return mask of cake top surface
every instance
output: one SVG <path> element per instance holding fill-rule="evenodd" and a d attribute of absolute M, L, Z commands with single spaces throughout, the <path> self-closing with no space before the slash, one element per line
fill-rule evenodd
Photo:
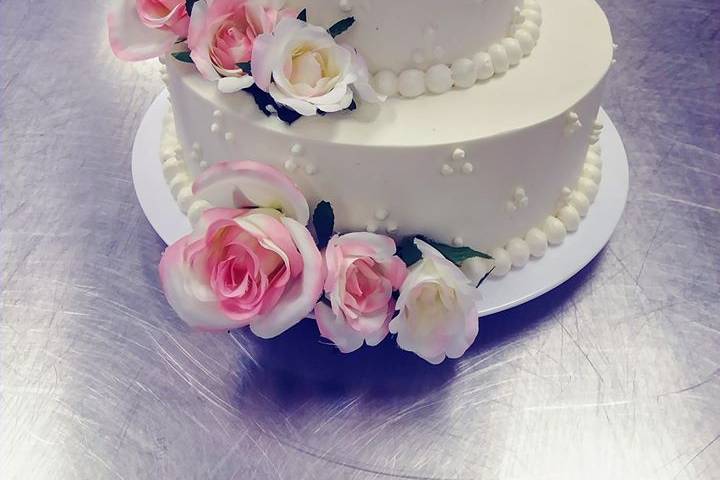
<path fill-rule="evenodd" d="M 345 144 L 415 146 L 426 144 L 450 144 L 516 130 L 562 115 L 602 81 L 610 66 L 613 55 L 611 32 L 605 15 L 593 0 L 578 0 L 571 2 L 543 0 L 544 23 L 542 36 L 533 54 L 505 74 L 467 89 L 456 89 L 440 95 L 426 95 L 413 99 L 391 98 L 381 105 L 361 104 L 357 111 L 318 117 L 304 118 L 289 127 L 276 117 L 265 118 L 245 96 L 224 95 L 190 68 L 182 66 L 174 67 L 188 70 L 183 79 L 192 90 L 240 115 L 252 117 L 265 128 L 284 132 L 301 138 Z"/>
<path fill-rule="evenodd" d="M 308 17 L 315 24 L 327 27 L 344 16 L 352 15 L 357 21 L 353 28 L 344 35 L 343 41 L 357 49 L 365 58 L 371 72 L 387 69 L 397 72 L 409 68 L 426 68 L 436 62 L 450 63 L 461 57 L 469 57 L 507 35 L 516 8 L 522 4 L 520 0 L 293 0 L 287 0 L 286 5 L 292 8 L 307 9 Z"/>

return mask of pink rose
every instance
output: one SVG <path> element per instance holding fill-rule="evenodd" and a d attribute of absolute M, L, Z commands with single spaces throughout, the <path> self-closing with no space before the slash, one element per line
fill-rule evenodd
<path fill-rule="evenodd" d="M 256 37 L 272 30 L 280 17 L 297 15 L 293 10 L 278 10 L 245 0 L 207 0 L 207 4 L 202 1 L 195 4 L 190 25 L 188 43 L 193 61 L 203 76 L 209 80 L 217 80 L 222 76 L 244 76 L 245 72 L 236 65 L 250 61 L 253 47 Z"/>
<path fill-rule="evenodd" d="M 312 310 L 322 292 L 324 273 L 321 255 L 305 225 L 310 217 L 307 201 L 294 183 L 277 169 L 257 162 L 238 161 L 216 163 L 196 179 L 192 188 L 195 199 L 212 205 L 195 224 L 194 232 L 169 247 L 160 262 L 160 276 L 168 301 L 182 319 L 191 326 L 213 330 L 249 326 L 256 335 L 265 338 L 276 336 L 305 318 Z"/>
<path fill-rule="evenodd" d="M 116 4 L 107 17 L 110 44 L 113 51 L 118 58 L 128 61 L 144 60 L 162 55 L 171 51 L 176 41 L 187 37 L 190 20 L 185 7 L 185 0 L 118 0 Z"/>
<path fill-rule="evenodd" d="M 197 177 L 193 184 L 192 189 L 195 200 L 204 200 L 214 207 L 232 208 L 241 209 L 259 207 L 276 209 L 282 211 L 283 215 L 294 219 L 304 225 L 308 223 L 310 215 L 307 201 L 300 190 L 291 179 L 275 168 L 268 165 L 252 161 L 236 161 L 234 162 L 219 162 L 210 167 Z"/>
<path fill-rule="evenodd" d="M 364 342 L 372 346 L 376 345 L 384 339 L 388 332 L 388 323 L 395 310 L 395 303 L 392 295 L 403 283 L 407 273 L 406 265 L 395 255 L 396 249 L 394 241 L 388 237 L 376 234 L 362 232 L 336 236 L 331 239 L 325 252 L 325 261 L 327 273 L 324 289 L 331 304 L 330 308 L 325 303 L 318 303 L 315 309 L 315 313 L 319 329 L 323 337 L 333 341 L 342 352 L 347 353 L 360 348 Z"/>
<path fill-rule="evenodd" d="M 297 221 L 284 216 L 278 210 L 258 208 L 245 210 L 214 208 L 205 212 L 197 223 L 194 232 L 170 246 L 163 255 L 159 268 L 162 285 L 168 301 L 181 319 L 191 326 L 209 330 L 229 329 L 247 326 L 258 336 L 268 338 L 278 335 L 297 323 L 309 314 L 322 292 L 323 277 L 322 258 L 308 230 Z"/>

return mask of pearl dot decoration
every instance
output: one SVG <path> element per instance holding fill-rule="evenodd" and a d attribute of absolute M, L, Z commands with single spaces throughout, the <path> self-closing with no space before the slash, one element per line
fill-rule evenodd
<path fill-rule="evenodd" d="M 183 172 L 176 175 L 169 181 L 168 186 L 173 196 L 176 197 L 183 188 L 191 184 L 191 178 L 185 173 Z"/>
<path fill-rule="evenodd" d="M 398 228 L 399 228 L 397 223 L 391 221 L 386 223 L 386 227 L 385 229 L 387 233 L 391 234 L 397 232 Z"/>
<path fill-rule="evenodd" d="M 366 227 L 366 231 L 370 233 L 376 233 L 378 230 L 378 225 L 374 223 L 369 223 Z"/>
<path fill-rule="evenodd" d="M 533 39 L 536 43 L 538 41 L 540 34 L 539 26 L 530 20 L 526 20 L 517 28 L 527 32 Z"/>
<path fill-rule="evenodd" d="M 528 263 L 530 256 L 530 250 L 527 242 L 520 238 L 513 238 L 507 243 L 506 249 L 511 259 L 513 267 L 518 268 L 522 268 Z"/>
<path fill-rule="evenodd" d="M 454 88 L 469 88 L 478 81 L 484 81 L 506 72 L 512 67 L 519 64 L 522 58 L 530 54 L 538 42 L 542 17 L 540 6 L 533 0 L 525 0 L 522 7 L 515 7 L 512 23 L 508 26 L 509 36 L 499 39 L 489 47 L 487 51 L 480 51 L 471 57 L 463 57 L 452 60 L 449 64 L 444 61 L 445 49 L 441 46 L 435 44 L 435 27 L 428 27 L 425 32 L 424 45 L 413 52 L 410 60 L 417 66 L 396 74 L 388 70 L 377 72 L 374 76 L 372 82 L 378 93 L 388 96 L 399 95 L 408 98 L 413 98 L 427 93 L 440 94 Z"/>
<path fill-rule="evenodd" d="M 208 162 L 206 161 L 201 161 L 199 164 L 200 168 L 204 170 L 205 169 L 209 166 Z"/>
<path fill-rule="evenodd" d="M 566 114 L 565 121 L 566 121 L 565 128 L 565 133 L 567 137 L 572 135 L 582 128 L 582 124 L 580 120 L 579 116 L 575 111 L 571 111 Z"/>
<path fill-rule="evenodd" d="M 522 9 L 517 6 L 513 8 L 513 22 L 514 24 L 518 24 L 523 23 L 524 19 L 522 15 Z"/>
<path fill-rule="evenodd" d="M 230 143 L 234 142 L 235 138 L 235 136 L 233 132 L 226 132 L 224 135 L 224 140 L 225 138 L 226 142 Z"/>
<path fill-rule="evenodd" d="M 464 246 L 464 239 L 461 237 L 454 237 L 452 240 L 452 242 L 453 246 L 457 247 L 461 247 Z"/>
<path fill-rule="evenodd" d="M 581 217 L 585 217 L 589 211 L 590 201 L 583 193 L 578 191 L 574 191 L 570 196 L 568 202 L 571 205 L 575 208 Z"/>
<path fill-rule="evenodd" d="M 212 123 L 210 127 L 210 131 L 213 133 L 218 133 L 220 130 L 220 126 L 218 123 L 214 122 L 215 123 Z"/>
<path fill-rule="evenodd" d="M 176 200 L 180 209 L 183 213 L 187 213 L 194 199 L 191 187 L 190 185 L 186 185 L 179 191 L 177 195 Z"/>
<path fill-rule="evenodd" d="M 213 117 L 218 119 L 222 118 L 223 114 L 220 110 L 217 109 L 213 111 Z"/>
<path fill-rule="evenodd" d="M 506 204 L 506 211 L 509 213 L 514 213 L 519 209 L 524 208 L 528 206 L 529 200 L 523 187 L 516 187 L 513 191 L 511 199 Z"/>
<path fill-rule="evenodd" d="M 450 163 L 446 163 L 442 166 L 440 171 L 443 175 L 448 176 L 452 175 L 457 172 L 461 172 L 466 175 L 472 174 L 474 170 L 474 166 L 470 161 L 465 161 L 467 154 L 465 150 L 458 147 L 453 150 L 451 157 L 452 162 L 456 162 L 454 166 Z"/>
<path fill-rule="evenodd" d="M 399 88 L 397 75 L 393 72 L 388 70 L 384 70 L 375 74 L 373 81 L 375 89 L 382 95 L 389 96 L 394 96 L 398 94 Z"/>
<path fill-rule="evenodd" d="M 501 44 L 504 48 L 506 52 L 510 66 L 514 66 L 518 65 L 520 61 L 523 56 L 523 52 L 519 42 L 517 39 L 510 37 L 502 39 Z"/>
<path fill-rule="evenodd" d="M 375 211 L 375 218 L 380 221 L 386 221 L 389 216 L 389 211 L 385 209 L 381 208 Z"/>
<path fill-rule="evenodd" d="M 407 70 L 401 73 L 398 78 L 398 89 L 401 96 L 408 98 L 413 98 L 421 95 L 425 93 L 425 74 L 421 70 L 411 69 L 412 70 Z"/>
<path fill-rule="evenodd" d="M 297 163 L 292 159 L 289 159 L 285 161 L 283 167 L 284 165 L 285 170 L 286 170 L 290 172 L 295 171 L 298 167 Z"/>
<path fill-rule="evenodd" d="M 525 30 L 520 29 L 515 32 L 514 37 L 517 41 L 522 51 L 524 56 L 529 55 L 535 47 L 536 43 L 533 37 Z"/>
<path fill-rule="evenodd" d="M 184 167 L 183 163 L 179 161 L 176 157 L 171 157 L 162 164 L 162 168 L 164 176 L 167 182 L 178 174 L 184 171 Z"/>
<path fill-rule="evenodd" d="M 492 59 L 487 52 L 478 52 L 473 58 L 473 62 L 476 68 L 478 80 L 486 80 L 494 76 L 495 72 L 492 61 Z"/>
<path fill-rule="evenodd" d="M 339 0 L 339 6 L 340 10 L 344 12 L 348 12 L 352 11 L 352 5 L 350 1 L 351 0 Z"/>
<path fill-rule="evenodd" d="M 300 144 L 295 143 L 297 144 L 293 144 L 290 150 L 291 155 L 296 156 L 302 156 L 304 153 L 304 147 Z"/>
<path fill-rule="evenodd" d="M 580 216 L 577 210 L 571 205 L 567 205 L 560 209 L 557 214 L 557 218 L 562 222 L 568 232 L 574 232 L 578 229 L 580 221 Z"/>
<path fill-rule="evenodd" d="M 311 176 L 316 174 L 318 171 L 317 167 L 313 164 L 309 163 L 311 164 L 307 164 L 304 169 L 306 174 Z"/>
<path fill-rule="evenodd" d="M 450 68 L 443 64 L 438 64 L 431 67 L 428 70 L 425 75 L 425 81 L 427 90 L 433 93 L 438 94 L 444 93 L 451 89 L 453 85 L 452 73 Z"/>
<path fill-rule="evenodd" d="M 491 275 L 494 277 L 500 277 L 504 276 L 509 273 L 512 267 L 512 262 L 511 258 L 509 254 L 505 249 L 501 248 L 496 248 L 490 253 L 494 260 L 494 268 Z"/>
<path fill-rule="evenodd" d="M 491 58 L 495 74 L 503 74 L 510 68 L 510 64 L 506 49 L 500 44 L 494 44 L 489 47 L 488 52 Z"/>
<path fill-rule="evenodd" d="M 526 9 L 521 10 L 520 14 L 523 18 L 524 21 L 530 21 L 539 27 L 542 25 L 542 18 L 541 14 L 537 11 L 529 8 L 524 8 Z"/>
<path fill-rule="evenodd" d="M 541 230 L 537 228 L 531 228 L 525 236 L 525 240 L 532 256 L 538 258 L 542 257 L 546 253 L 548 246 L 548 239 L 546 234 Z"/>
<path fill-rule="evenodd" d="M 578 180 L 577 189 L 578 191 L 583 193 L 591 203 L 595 200 L 599 189 L 597 184 L 589 178 L 582 177 Z"/>
<path fill-rule="evenodd" d="M 213 206 L 205 200 L 197 200 L 192 203 L 189 208 L 187 212 L 187 216 L 191 224 L 193 225 L 199 220 L 201 215 L 207 210 Z"/>
<path fill-rule="evenodd" d="M 476 284 L 482 280 L 493 265 L 491 260 L 483 259 L 478 257 L 474 257 L 464 261 L 461 265 L 461 270 L 472 283 Z"/>
<path fill-rule="evenodd" d="M 583 166 L 582 176 L 590 179 L 596 183 L 599 184 L 602 176 L 599 168 L 591 164 L 587 163 Z"/>
<path fill-rule="evenodd" d="M 466 58 L 462 58 L 457 60 L 451 65 L 452 79 L 456 87 L 461 88 L 468 88 L 475 84 L 477 80 L 477 70 L 473 61 Z"/>
<path fill-rule="evenodd" d="M 590 138 L 590 142 L 591 144 L 595 144 L 599 141 L 603 128 L 604 128 L 602 123 L 596 120 L 593 125 L 592 134 L 591 132 Z"/>
<path fill-rule="evenodd" d="M 566 237 L 567 231 L 564 225 L 558 218 L 552 216 L 548 216 L 543 225 L 543 232 L 546 234 L 549 244 L 554 245 L 558 245 L 562 243 Z"/>

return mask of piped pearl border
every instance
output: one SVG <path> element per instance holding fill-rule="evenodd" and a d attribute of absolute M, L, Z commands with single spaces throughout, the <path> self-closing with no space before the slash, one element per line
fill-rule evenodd
<path fill-rule="evenodd" d="M 195 199 L 192 190 L 192 180 L 186 168 L 183 149 L 178 143 L 173 112 L 171 108 L 165 118 L 161 143 L 160 156 L 163 174 L 172 195 L 176 201 L 180 209 L 188 218 L 190 223 L 194 225 L 204 211 L 212 206 L 208 201 Z M 191 154 L 196 156 L 201 154 L 199 145 L 194 144 Z"/>
<path fill-rule="evenodd" d="M 574 189 L 563 188 L 562 198 L 554 215 L 549 216 L 539 225 L 530 229 L 524 237 L 514 237 L 503 247 L 497 248 L 490 252 L 494 261 L 472 259 L 463 264 L 463 269 L 470 279 L 481 278 L 493 267 L 492 277 L 502 277 L 509 273 L 513 268 L 518 269 L 523 267 L 529 262 L 531 257 L 539 258 L 544 256 L 549 246 L 561 245 L 568 234 L 577 230 L 581 221 L 587 214 L 598 193 L 602 174 L 601 148 L 598 142 L 603 125 L 597 120 L 593 127 L 593 131 L 582 172 Z"/>
<path fill-rule="evenodd" d="M 476 53 L 473 58 L 459 58 L 451 64 L 435 64 L 424 71 L 420 69 L 408 69 L 398 74 L 389 70 L 378 71 L 373 77 L 373 86 L 379 93 L 390 97 L 398 95 L 407 98 L 414 98 L 427 93 L 438 94 L 445 93 L 453 88 L 469 88 L 478 81 L 485 81 L 496 75 L 504 74 L 512 67 L 518 65 L 523 56 L 527 56 L 532 52 L 539 38 L 542 21 L 541 7 L 536 0 L 525 0 L 522 8 L 516 6 L 514 19 L 509 29 L 508 36 L 491 45 L 488 50 Z"/>
<path fill-rule="evenodd" d="M 599 144 L 599 139 L 603 125 L 597 120 L 593 126 L 590 142 L 581 174 L 574 188 L 565 187 L 561 193 L 561 199 L 554 214 L 547 217 L 540 225 L 530 228 L 524 237 L 514 237 L 503 246 L 490 251 L 493 261 L 476 258 L 468 260 L 462 265 L 462 269 L 471 280 L 481 279 L 492 267 L 492 277 L 503 277 L 512 270 L 524 267 L 532 257 L 537 258 L 544 256 L 549 246 L 556 246 L 563 243 L 568 233 L 573 233 L 578 229 L 581 221 L 587 214 L 598 193 L 602 174 L 601 148 Z M 207 201 L 196 199 L 192 192 L 192 180 L 187 171 L 184 159 L 184 153 L 177 140 L 172 106 L 166 115 L 161 142 L 160 156 L 164 177 L 173 196 L 182 212 L 186 215 L 193 226 L 204 211 L 212 207 Z M 394 233 L 398 226 L 393 222 L 388 222 L 387 233 Z M 387 218 L 385 210 L 378 210 L 375 215 L 378 219 Z M 463 245 L 462 238 L 458 237 L 453 240 L 454 245 Z M 192 154 L 198 154 L 201 148 L 193 146 Z M 300 151 L 300 146 L 293 146 L 293 151 Z"/>

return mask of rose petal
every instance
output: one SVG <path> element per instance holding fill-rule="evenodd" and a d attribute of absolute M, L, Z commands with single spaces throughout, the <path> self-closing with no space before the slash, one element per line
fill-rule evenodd
<path fill-rule="evenodd" d="M 111 48 L 118 58 L 128 61 L 138 61 L 160 56 L 171 51 L 178 37 L 173 31 L 150 28 L 143 24 L 138 15 L 135 4 L 135 0 L 120 0 L 107 16 L 109 40 Z"/>
<path fill-rule="evenodd" d="M 315 316 L 319 331 L 322 336 L 334 343 L 337 348 L 343 353 L 349 353 L 358 349 L 363 345 L 364 341 L 363 335 L 349 327 L 343 318 L 336 315 L 331 308 L 319 301 L 315 308 Z"/>
<path fill-rule="evenodd" d="M 234 208 L 255 207 L 276 208 L 281 210 L 285 215 L 305 224 L 309 221 L 309 207 L 305 198 L 300 190 L 289 178 L 273 167 L 261 163 L 250 161 L 237 161 L 216 163 L 205 171 L 194 181 L 192 189 L 196 199 L 202 199 L 217 207 Z M 233 195 L 237 191 L 241 192 L 243 197 L 253 203 L 249 205 L 235 205 L 235 199 L 241 197 Z"/>
<path fill-rule="evenodd" d="M 254 334 L 262 338 L 271 338 L 283 332 L 303 319 L 311 312 L 322 292 L 324 271 L 322 264 L 322 258 L 313 239 L 308 230 L 294 219 L 283 217 L 282 222 L 288 229 L 303 260 L 304 266 L 301 278 L 297 279 L 292 286 L 279 301 L 275 308 L 266 314 L 256 317 L 250 327 Z"/>
<path fill-rule="evenodd" d="M 250 87 L 254 84 L 254 78 L 248 74 L 243 76 L 235 77 L 226 77 L 218 79 L 218 90 L 223 93 L 228 94 L 237 92 L 241 90 L 246 89 Z"/>
<path fill-rule="evenodd" d="M 169 304 L 183 321 L 191 327 L 207 330 L 223 330 L 241 327 L 245 324 L 236 322 L 225 316 L 221 311 L 217 301 L 201 301 L 186 286 L 186 277 L 193 275 L 184 264 L 183 253 L 190 237 L 186 236 L 179 240 L 167 248 L 160 261 L 159 269 L 161 284 Z"/>
<path fill-rule="evenodd" d="M 291 97 L 286 95 L 279 90 L 275 84 L 270 84 L 270 94 L 275 101 L 279 104 L 284 105 L 294 110 L 304 116 L 313 116 L 317 114 L 317 107 L 310 102 L 296 98 Z"/>

